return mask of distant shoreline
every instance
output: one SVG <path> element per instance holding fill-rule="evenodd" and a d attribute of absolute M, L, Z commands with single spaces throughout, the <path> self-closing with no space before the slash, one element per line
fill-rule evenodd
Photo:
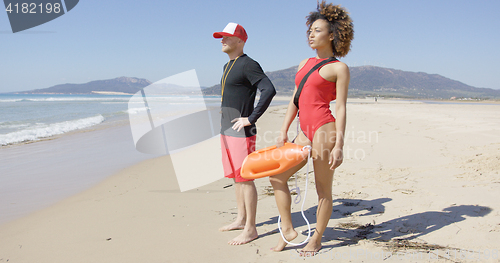
<path fill-rule="evenodd" d="M 11 94 L 15 94 L 34 95 L 135 95 L 131 93 L 120 92 L 108 91 L 93 91 L 90 93 L 64 93 L 44 92 L 20 92 L 4 93 L 0 93 L 6 95 Z"/>
<path fill-rule="evenodd" d="M 91 95 L 92 94 L 109 95 L 134 95 L 134 94 L 122 92 L 105 91 L 92 91 Z"/>
<path fill-rule="evenodd" d="M 427 102 L 425 101 L 434 102 L 467 103 L 487 103 L 500 104 L 500 99 L 490 98 L 477 99 L 467 98 L 446 99 L 442 98 L 429 98 L 407 97 L 367 96 L 355 96 L 348 96 L 348 99 L 372 99 L 399 100 L 407 100 L 418 101 Z M 45 92 L 41 93 L 27 92 L 22 92 L 0 93 L 0 95 L 18 94 L 33 95 L 124 95 L 131 96 L 135 94 L 130 93 L 110 91 L 93 91 L 90 93 L 57 93 Z M 283 94 L 279 94 L 273 99 L 278 100 L 289 100 L 292 95 L 287 93 Z M 204 94 L 204 96 L 221 96 L 216 94 Z M 193 95 L 191 94 L 174 94 L 177 95 Z"/>

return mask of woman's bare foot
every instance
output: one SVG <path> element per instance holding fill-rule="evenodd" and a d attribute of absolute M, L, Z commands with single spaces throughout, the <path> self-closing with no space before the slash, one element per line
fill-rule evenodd
<path fill-rule="evenodd" d="M 222 232 L 226 231 L 239 230 L 244 229 L 245 225 L 245 223 L 241 223 L 241 222 L 236 221 L 228 225 L 224 226 L 220 228 L 219 227 L 219 231 L 223 231 Z"/>
<path fill-rule="evenodd" d="M 313 240 L 312 240 L 301 250 L 299 255 L 302 257 L 311 257 L 316 255 L 322 247 L 321 242 L 313 242 Z"/>
<path fill-rule="evenodd" d="M 240 245 L 245 244 L 254 240 L 258 238 L 258 234 L 256 228 L 252 228 L 248 230 L 246 229 L 239 235 L 233 239 L 228 242 L 229 245 Z"/>
<path fill-rule="evenodd" d="M 293 228 L 287 231 L 286 231 L 282 229 L 283 233 L 283 235 L 288 242 L 289 242 L 295 239 L 298 235 L 298 234 Z M 280 235 L 278 245 L 270 249 L 277 252 L 281 251 L 285 248 L 287 244 Z"/>

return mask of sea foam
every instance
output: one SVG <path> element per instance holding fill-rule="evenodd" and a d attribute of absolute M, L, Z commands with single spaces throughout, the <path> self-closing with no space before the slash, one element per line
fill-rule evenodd
<path fill-rule="evenodd" d="M 50 124 L 37 124 L 37 126 L 6 134 L 0 134 L 0 145 L 6 145 L 24 142 L 35 141 L 40 139 L 62 134 L 81 129 L 84 129 L 98 124 L 103 122 L 105 118 L 101 115 L 97 115 L 97 116 L 62 122 Z"/>

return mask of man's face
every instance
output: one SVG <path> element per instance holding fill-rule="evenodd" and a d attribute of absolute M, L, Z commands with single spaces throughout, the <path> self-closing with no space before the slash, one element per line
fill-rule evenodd
<path fill-rule="evenodd" d="M 222 41 L 221 39 L 222 47 L 222 51 L 226 53 L 229 53 L 237 49 L 238 45 L 243 41 L 240 38 L 232 36 L 233 37 L 223 36 Z"/>

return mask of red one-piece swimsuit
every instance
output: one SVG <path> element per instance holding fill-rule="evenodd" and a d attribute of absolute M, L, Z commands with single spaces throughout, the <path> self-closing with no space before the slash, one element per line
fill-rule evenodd
<path fill-rule="evenodd" d="M 308 78 L 304 85 L 299 98 L 299 113 L 300 127 L 309 140 L 312 142 L 315 132 L 323 125 L 330 122 L 335 122 L 335 120 L 330 109 L 330 102 L 336 99 L 336 83 L 324 79 L 319 73 L 319 69 L 313 72 Z M 310 58 L 302 68 L 296 73 L 295 80 L 296 87 L 298 87 L 303 77 L 318 63 L 325 59 Z M 339 62 L 337 61 L 332 61 L 331 63 Z"/>

